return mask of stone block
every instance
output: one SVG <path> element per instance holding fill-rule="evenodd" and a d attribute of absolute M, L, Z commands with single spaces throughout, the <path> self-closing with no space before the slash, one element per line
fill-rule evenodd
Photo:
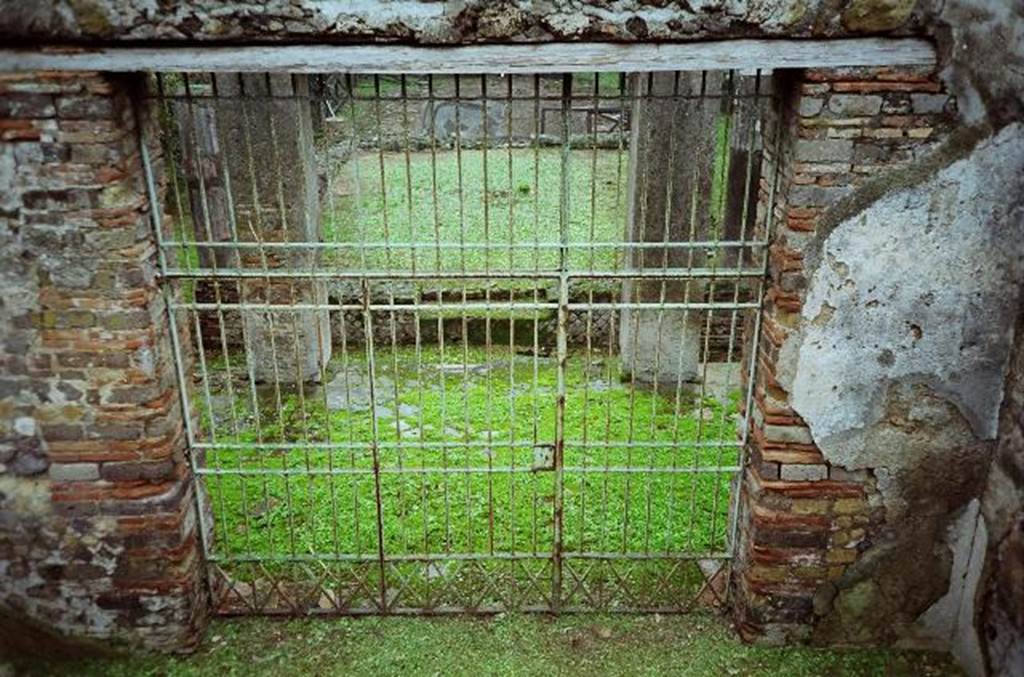
<path fill-rule="evenodd" d="M 0 118 L 46 118 L 51 117 L 56 113 L 52 95 L 44 94 L 25 93 L 23 94 L 6 94 L 0 97 Z"/>
<path fill-rule="evenodd" d="M 867 509 L 867 503 L 865 499 L 861 497 L 857 498 L 849 497 L 837 499 L 833 508 L 837 514 L 851 514 L 861 512 Z"/>
<path fill-rule="evenodd" d="M 801 139 L 796 141 L 795 157 L 798 161 L 809 162 L 849 162 L 852 156 L 853 142 L 848 139 Z"/>
<path fill-rule="evenodd" d="M 830 479 L 841 481 L 845 481 L 862 482 L 868 480 L 868 472 L 865 470 L 849 470 L 836 466 L 830 467 Z"/>
<path fill-rule="evenodd" d="M 701 314 L 680 309 L 656 310 L 626 309 L 622 311 L 619 336 L 623 375 L 642 383 L 649 384 L 657 383 L 671 389 L 678 384 L 685 386 L 698 380 L 702 345 L 701 338 Z"/>
<path fill-rule="evenodd" d="M 814 441 L 808 428 L 801 426 L 791 426 L 773 425 L 769 424 L 764 427 L 764 435 L 766 439 L 775 442 L 799 444 L 814 444 Z"/>
<path fill-rule="evenodd" d="M 829 111 L 842 117 L 871 116 L 876 115 L 880 112 L 883 101 L 882 96 L 874 95 L 834 94 L 829 98 L 828 105 Z"/>
<path fill-rule="evenodd" d="M 914 93 L 910 95 L 911 103 L 911 107 L 914 113 L 919 114 L 936 114 L 943 113 L 949 100 L 948 96 L 944 94 L 918 93 Z"/>
<path fill-rule="evenodd" d="M 90 481 L 100 479 L 99 463 L 56 463 L 49 466 L 49 478 L 55 481 L 62 482 Z"/>
<path fill-rule="evenodd" d="M 824 99 L 811 97 L 802 97 L 799 106 L 799 114 L 804 117 L 811 117 L 819 114 L 824 106 Z"/>
<path fill-rule="evenodd" d="M 858 551 L 854 548 L 839 548 L 835 549 L 830 549 L 826 554 L 826 560 L 828 563 L 839 564 L 845 564 L 850 563 L 856 560 L 858 556 Z"/>
<path fill-rule="evenodd" d="M 113 100 L 109 97 L 83 96 L 70 96 L 57 98 L 57 114 L 59 118 L 82 119 L 104 119 L 113 116 L 114 112 Z"/>
<path fill-rule="evenodd" d="M 126 462 L 104 463 L 100 466 L 100 473 L 105 480 L 114 481 L 159 480 L 172 479 L 174 472 L 174 464 L 171 459 L 155 462 Z"/>
<path fill-rule="evenodd" d="M 826 207 L 832 205 L 851 191 L 849 186 L 837 186 L 829 187 L 813 185 L 804 185 L 791 188 L 789 195 L 789 203 L 796 206 L 813 206 Z"/>
<path fill-rule="evenodd" d="M 828 478 L 828 467 L 825 465 L 782 465 L 780 473 L 781 479 L 788 481 L 820 481 Z"/>

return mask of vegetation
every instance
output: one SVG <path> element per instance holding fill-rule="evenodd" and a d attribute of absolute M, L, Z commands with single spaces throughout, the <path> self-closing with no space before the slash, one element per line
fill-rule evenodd
<path fill-rule="evenodd" d="M 926 677 L 961 674 L 947 655 L 921 652 L 870 650 L 826 650 L 803 647 L 780 648 L 743 645 L 720 620 L 705 616 L 566 616 L 558 617 L 509 615 L 488 619 L 368 618 L 362 619 L 297 620 L 247 619 L 214 622 L 201 649 L 193 656 L 147 656 L 29 667 L 27 674 L 119 677 L 153 675 L 174 677 L 214 675 L 359 675 L 609 675 L 764 676 L 808 677 L 824 675 L 857 676 Z"/>
<path fill-rule="evenodd" d="M 563 158 L 559 148 L 497 150 L 462 150 L 460 156 L 451 150 L 411 154 L 407 165 L 405 153 L 362 154 L 336 171 L 325 209 L 325 241 L 351 244 L 327 262 L 343 267 L 376 270 L 415 270 L 448 273 L 464 271 L 549 271 L 558 269 Z M 617 243 L 624 240 L 626 157 L 615 150 L 572 150 L 567 157 L 568 218 L 565 241 L 571 246 L 565 265 L 575 270 L 610 270 L 620 264 L 621 246 L 589 247 L 589 243 Z M 406 243 L 402 246 L 364 248 L 360 242 Z M 421 243 L 427 246 L 411 249 L 407 243 Z"/>
<path fill-rule="evenodd" d="M 377 549 L 372 440 L 379 440 L 385 551 L 392 554 L 432 552 L 551 551 L 554 473 L 529 470 L 536 464 L 534 447 L 555 441 L 557 376 L 554 359 L 514 354 L 506 347 L 485 348 L 456 344 L 443 349 L 406 347 L 375 350 L 376 419 L 369 406 L 366 351 L 351 349 L 331 365 L 332 383 L 326 390 L 265 391 L 257 408 L 243 382 L 232 387 L 233 401 L 204 422 L 228 448 L 208 453 L 207 466 L 231 473 L 210 477 L 209 488 L 218 519 L 217 550 L 225 554 L 375 553 Z M 702 403 L 676 389 L 646 390 L 619 383 L 618 358 L 590 359 L 572 357 L 567 365 L 565 419 L 564 537 L 566 550 L 639 552 L 720 551 L 725 547 L 730 472 L 707 469 L 736 465 L 735 420 L 739 397 L 738 384 L 725 402 L 708 396 Z M 210 363 L 211 379 L 221 383 L 225 362 Z M 230 365 L 233 374 L 244 375 L 243 355 L 234 355 Z M 314 446 L 317 441 L 350 446 L 333 452 Z M 642 474 L 619 472 L 616 468 L 650 469 Z M 274 444 L 292 441 L 294 447 L 275 450 Z M 719 440 L 729 446 L 701 446 Z"/>

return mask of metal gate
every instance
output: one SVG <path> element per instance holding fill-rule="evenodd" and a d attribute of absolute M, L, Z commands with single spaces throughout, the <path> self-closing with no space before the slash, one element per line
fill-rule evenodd
<path fill-rule="evenodd" d="M 225 613 L 415 613 L 588 610 L 673 612 L 721 602 L 733 536 L 735 479 L 741 463 L 752 379 L 774 186 L 774 102 L 765 73 L 391 76 L 186 73 L 153 77 L 149 97 L 159 123 L 144 131 L 143 157 L 157 214 L 160 269 L 184 402 L 204 547 L 218 608 Z"/>

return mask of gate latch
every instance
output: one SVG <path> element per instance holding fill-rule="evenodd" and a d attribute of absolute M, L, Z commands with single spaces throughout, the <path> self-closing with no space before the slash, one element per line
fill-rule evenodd
<path fill-rule="evenodd" d="M 551 471 L 555 469 L 555 448 L 553 444 L 543 444 L 534 446 L 533 451 L 533 461 L 531 469 L 534 471 Z"/>

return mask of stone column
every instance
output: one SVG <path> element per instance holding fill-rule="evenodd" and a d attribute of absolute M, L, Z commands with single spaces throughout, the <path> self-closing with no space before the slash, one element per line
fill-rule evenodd
<path fill-rule="evenodd" d="M 632 127 L 627 238 L 632 242 L 673 243 L 709 239 L 714 227 L 709 214 L 715 143 L 715 123 L 719 115 L 720 99 L 701 99 L 701 73 L 680 74 L 660 73 L 634 78 L 632 85 L 635 95 Z M 683 309 L 624 309 L 621 314 L 619 338 L 623 372 L 641 383 L 658 383 L 674 389 L 677 383 L 693 383 L 698 377 L 701 354 L 701 328 L 707 317 L 699 311 Z M 623 302 L 671 303 L 704 301 L 705 286 L 699 281 L 628 280 L 623 284 Z M 630 249 L 629 267 L 644 270 L 706 266 L 705 251 L 674 247 Z"/>
<path fill-rule="evenodd" d="M 178 103 L 177 115 L 183 150 L 183 168 L 188 181 L 193 227 L 198 240 L 257 242 L 263 246 L 212 250 L 199 248 L 201 265 L 264 271 L 308 272 L 317 269 L 320 251 L 274 247 L 280 242 L 321 242 L 322 232 L 309 91 L 306 76 L 228 73 L 215 75 L 216 97 Z M 243 310 L 241 314 L 243 340 L 257 380 L 287 382 L 317 380 L 332 351 L 327 310 Z M 240 285 L 220 284 L 221 297 L 235 295 L 244 303 L 282 305 L 326 303 L 326 285 L 310 279 L 248 277 Z M 209 285 L 198 285 L 196 293 L 210 295 Z"/>
<path fill-rule="evenodd" d="M 59 655 L 63 646 L 80 654 L 88 645 L 178 651 L 194 647 L 205 624 L 207 605 L 193 481 L 186 458 L 181 402 L 177 388 L 167 314 L 155 279 L 155 245 L 132 105 L 127 92 L 141 83 L 130 78 L 52 72 L 0 75 L 0 286 L 5 300 L 0 309 L 0 656 L 19 649 L 38 655 Z M 160 149 L 152 148 L 153 166 L 160 172 Z M 185 329 L 179 340 L 189 345 Z"/>

